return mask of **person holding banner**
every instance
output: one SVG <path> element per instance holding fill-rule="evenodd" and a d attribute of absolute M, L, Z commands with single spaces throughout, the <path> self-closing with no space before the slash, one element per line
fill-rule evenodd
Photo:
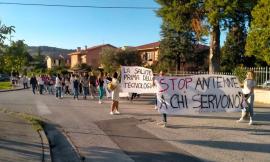
<path fill-rule="evenodd" d="M 112 101 L 111 110 L 110 114 L 112 115 L 116 114 L 120 114 L 119 109 L 118 111 L 119 105 L 119 94 L 120 90 L 119 85 L 119 81 L 117 79 L 118 75 L 117 72 L 114 72 L 112 80 L 110 90 L 112 91 L 111 95 L 112 93 Z"/>
<path fill-rule="evenodd" d="M 167 114 L 166 113 L 162 113 L 162 119 L 163 117 L 162 122 L 156 123 L 159 125 L 164 126 L 162 127 L 167 127 Z M 160 78 L 161 77 L 165 75 L 163 71 L 161 70 L 159 74 Z M 156 102 L 155 109 L 159 109 L 157 107 L 157 96 L 156 98 Z"/>
<path fill-rule="evenodd" d="M 250 116 L 250 120 L 249 125 L 252 125 L 253 123 L 253 118 L 254 112 L 253 114 L 254 100 L 254 88 L 256 85 L 255 79 L 254 76 L 254 72 L 252 71 L 248 71 L 246 75 L 246 79 L 244 81 L 243 93 L 247 95 L 248 95 L 248 111 Z M 244 121 L 244 117 L 243 112 L 241 118 L 236 122 L 242 122 Z"/>

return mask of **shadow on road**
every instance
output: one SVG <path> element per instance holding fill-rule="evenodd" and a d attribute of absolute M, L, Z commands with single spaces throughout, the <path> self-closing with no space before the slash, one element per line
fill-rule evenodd
<path fill-rule="evenodd" d="M 42 157 L 42 152 L 38 153 L 38 151 L 30 151 L 33 150 L 39 150 L 41 148 L 41 144 L 39 143 L 27 143 L 19 141 L 13 140 L 9 140 L 0 138 L 0 150 L 4 150 L 9 151 L 17 155 L 23 155 L 25 157 L 30 157 L 27 159 L 33 159 L 31 160 L 37 159 L 35 160 L 40 160 L 40 157 Z M 0 161 L 7 161 L 11 159 L 1 159 L 2 156 L 3 158 L 3 154 L 0 158 Z M 1 156 L 1 152 L 0 154 Z M 32 149 L 29 149 L 30 148 Z"/>
<path fill-rule="evenodd" d="M 137 125 L 142 122 L 134 118 L 123 118 L 121 119 L 117 119 L 101 121 L 97 122 L 97 124 L 121 149 L 124 152 L 132 159 L 139 162 L 149 162 L 153 161 L 162 162 L 167 161 L 165 162 L 176 161 L 188 161 L 192 162 L 195 161 L 197 162 L 201 160 L 186 152 L 175 147 L 167 142 L 162 140 L 151 134 L 137 127 Z M 107 157 L 102 153 L 108 153 L 114 150 L 106 150 L 106 148 L 99 148 L 100 152 L 95 153 L 100 154 L 101 158 L 102 156 Z"/>
<path fill-rule="evenodd" d="M 174 151 L 174 152 L 148 152 L 143 148 L 137 148 L 143 151 L 128 151 L 124 150 L 124 151 L 133 161 L 138 162 L 198 162 L 202 160 L 196 159 L 196 158 L 189 155 L 178 153 Z M 108 162 L 113 161 L 113 155 L 114 157 L 116 152 L 122 151 L 122 150 L 103 147 L 90 147 L 92 148 L 87 148 L 83 150 L 89 153 L 86 155 L 92 159 L 86 159 L 86 161 L 103 162 Z M 121 157 L 117 157 L 120 158 L 116 161 L 122 162 L 127 160 L 121 159 Z"/>
<path fill-rule="evenodd" d="M 168 127 L 168 128 L 177 129 L 187 128 L 194 129 L 207 129 L 220 130 L 237 131 L 244 131 L 252 133 L 250 134 L 262 135 L 266 135 L 270 134 L 270 130 L 268 129 L 262 129 L 246 128 L 240 128 L 226 127 L 222 127 L 206 126 L 190 126 L 180 125 L 182 126 L 178 125 L 171 125 L 169 126 Z"/>
<path fill-rule="evenodd" d="M 182 143 L 196 145 L 198 145 L 208 147 L 226 149 L 230 150 L 247 151 L 257 152 L 266 153 L 270 153 L 270 144 L 266 144 L 250 143 L 239 142 L 221 141 L 213 141 L 191 140 L 184 140 L 178 142 Z"/>

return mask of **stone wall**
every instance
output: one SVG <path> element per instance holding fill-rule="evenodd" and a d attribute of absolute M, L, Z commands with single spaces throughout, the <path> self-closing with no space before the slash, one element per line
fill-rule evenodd
<path fill-rule="evenodd" d="M 255 95 L 255 102 L 262 103 L 270 104 L 270 90 L 259 89 L 255 89 L 254 91 Z"/>

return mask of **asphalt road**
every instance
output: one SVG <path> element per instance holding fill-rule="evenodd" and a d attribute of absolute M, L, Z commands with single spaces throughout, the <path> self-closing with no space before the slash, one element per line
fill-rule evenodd
<path fill-rule="evenodd" d="M 48 123 L 47 128 L 48 134 L 52 141 L 53 157 L 55 161 L 64 161 L 60 157 L 64 158 L 65 161 L 169 161 L 233 161 L 237 162 L 242 161 L 270 161 L 270 110 L 269 105 L 258 105 L 255 111 L 255 126 L 250 126 L 246 123 L 239 124 L 235 122 L 240 113 L 208 113 L 199 115 L 173 116 L 169 116 L 169 128 L 161 128 L 155 124 L 162 118 L 153 108 L 153 98 L 150 96 L 146 96 L 131 103 L 125 100 L 120 102 L 120 115 L 109 115 L 110 109 L 110 100 L 106 101 L 102 104 L 98 104 L 97 100 L 74 100 L 69 96 L 62 99 L 57 99 L 53 96 L 47 95 L 33 95 L 30 90 L 21 90 L 23 91 L 4 92 L 0 93 L 0 107 L 19 112 L 24 112 L 40 116 Z"/>

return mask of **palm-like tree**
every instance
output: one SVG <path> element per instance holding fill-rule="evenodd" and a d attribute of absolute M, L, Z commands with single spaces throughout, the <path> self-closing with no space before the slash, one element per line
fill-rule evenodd
<path fill-rule="evenodd" d="M 10 34 L 13 32 L 15 32 L 15 27 L 13 26 L 8 26 L 4 25 L 0 20 L 0 44 L 3 44 L 4 40 L 8 37 L 6 36 Z"/>

